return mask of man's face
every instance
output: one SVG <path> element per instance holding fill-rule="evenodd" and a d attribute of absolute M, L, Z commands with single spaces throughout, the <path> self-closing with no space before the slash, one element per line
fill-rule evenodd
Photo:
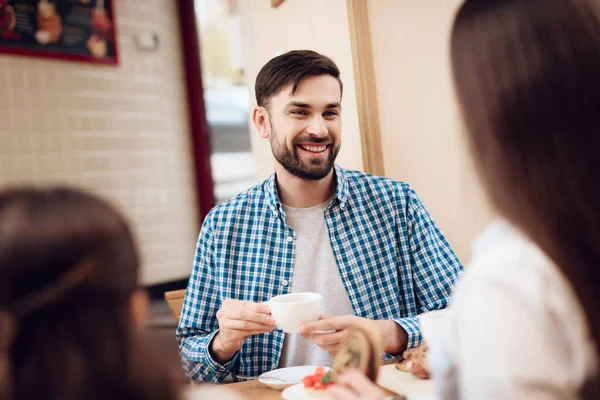
<path fill-rule="evenodd" d="M 292 83 L 270 99 L 269 108 L 271 127 L 269 139 L 274 157 L 290 174 L 306 180 L 321 180 L 331 172 L 336 157 L 339 152 L 341 143 L 341 90 L 339 82 L 334 77 L 327 75 L 305 77 L 300 83 L 295 93 L 291 95 Z"/>

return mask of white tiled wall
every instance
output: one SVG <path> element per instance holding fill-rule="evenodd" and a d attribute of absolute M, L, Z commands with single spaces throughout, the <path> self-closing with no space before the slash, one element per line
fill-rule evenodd
<path fill-rule="evenodd" d="M 171 0 L 115 0 L 120 58 L 119 67 L 13 56 L 0 55 L 0 186 L 29 183 L 41 184 L 68 183 L 103 194 L 121 206 L 132 222 L 137 235 L 143 262 L 142 282 L 152 283 L 181 278 L 189 274 L 198 228 L 183 71 L 176 3 Z M 135 46 L 135 35 L 144 31 L 152 31 L 158 34 L 160 46 L 157 52 L 143 52 Z"/>

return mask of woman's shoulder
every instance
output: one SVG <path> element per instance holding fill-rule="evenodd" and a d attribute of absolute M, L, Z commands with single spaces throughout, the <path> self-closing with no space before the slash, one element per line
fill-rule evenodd
<path fill-rule="evenodd" d="M 471 291 L 484 292 L 489 288 L 504 289 L 515 295 L 521 295 L 527 298 L 544 298 L 551 288 L 553 293 L 569 291 L 569 284 L 552 261 L 538 246 L 509 224 L 503 221 L 496 221 L 477 240 L 473 252 L 473 258 L 456 290 L 456 296 L 468 295 Z"/>
<path fill-rule="evenodd" d="M 466 323 L 465 319 L 473 319 L 477 315 L 509 321 L 522 318 L 537 322 L 536 328 L 563 333 L 562 342 L 582 343 L 586 342 L 588 326 L 586 318 L 574 288 L 556 264 L 533 242 L 512 226 L 504 223 L 504 227 L 492 235 L 480 242 L 478 247 L 474 252 L 473 260 L 455 289 L 451 302 L 455 319 Z"/>
<path fill-rule="evenodd" d="M 552 351 L 554 356 L 546 356 L 547 363 L 558 360 L 564 363 L 564 373 L 573 377 L 573 382 L 581 383 L 587 374 L 598 369 L 594 345 L 590 340 L 588 323 L 574 288 L 558 266 L 532 241 L 515 228 L 504 223 L 504 227 L 479 241 L 472 261 L 453 293 L 451 304 L 450 335 L 455 342 L 468 336 L 465 332 L 477 331 L 486 333 L 485 346 L 490 340 L 496 346 L 507 351 L 511 348 L 520 350 L 522 370 L 539 364 L 525 362 L 526 357 L 537 362 L 539 356 L 532 354 L 523 354 L 534 351 L 522 347 Z M 472 343 L 463 342 L 463 346 L 473 347 Z"/>

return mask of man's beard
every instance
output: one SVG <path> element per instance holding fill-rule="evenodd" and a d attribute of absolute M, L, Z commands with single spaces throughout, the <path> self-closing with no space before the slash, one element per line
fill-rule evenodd
<path fill-rule="evenodd" d="M 326 177 L 331 171 L 340 148 L 339 146 L 334 146 L 335 143 L 329 138 L 311 138 L 307 140 L 299 138 L 294 139 L 291 150 L 286 143 L 279 143 L 276 139 L 276 135 L 273 130 L 270 139 L 272 151 L 275 158 L 290 174 L 305 180 L 320 180 Z M 314 158 L 308 163 L 302 160 L 298 153 L 298 143 L 307 144 L 321 145 L 325 144 L 331 147 L 326 149 L 329 153 L 325 160 Z"/>

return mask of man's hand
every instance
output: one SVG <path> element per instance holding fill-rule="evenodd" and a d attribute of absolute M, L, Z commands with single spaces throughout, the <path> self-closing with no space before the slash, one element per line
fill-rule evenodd
<path fill-rule="evenodd" d="M 341 375 L 336 377 L 333 385 L 328 390 L 329 393 L 328 398 L 332 400 L 382 400 L 386 398 L 386 393 L 372 382 L 364 375 L 358 371 L 352 370 L 353 371 L 348 371 Z"/>
<path fill-rule="evenodd" d="M 271 332 L 276 326 L 269 309 L 267 305 L 248 301 L 243 301 L 230 299 L 226 299 L 223 303 L 222 307 L 216 314 L 219 326 L 219 331 L 212 341 L 209 350 L 214 359 L 222 364 L 230 360 L 243 345 L 244 339 L 250 336 L 258 334 Z"/>
<path fill-rule="evenodd" d="M 323 316 L 317 321 L 305 324 L 300 327 L 300 331 L 305 338 L 315 343 L 322 349 L 335 356 L 344 341 L 348 335 L 348 329 L 352 327 L 360 324 L 368 326 L 372 331 L 378 334 L 378 338 L 385 352 L 393 355 L 401 353 L 406 347 L 408 340 L 408 336 L 402 327 L 395 322 L 390 320 L 371 320 L 355 316 L 347 315 L 349 316 Z M 328 333 L 320 333 L 317 331 L 325 331 Z"/>

